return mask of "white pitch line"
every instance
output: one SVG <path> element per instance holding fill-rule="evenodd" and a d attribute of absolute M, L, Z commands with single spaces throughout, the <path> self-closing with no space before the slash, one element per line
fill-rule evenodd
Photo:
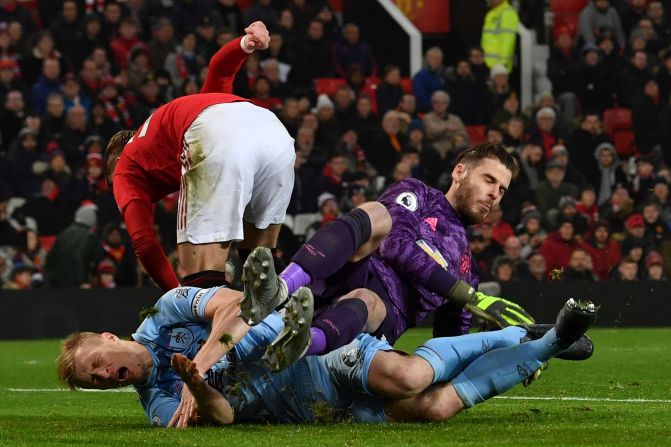
<path fill-rule="evenodd" d="M 66 388 L 0 388 L 0 391 L 19 392 L 71 392 L 71 390 Z M 99 393 L 103 392 L 122 393 L 130 393 L 135 392 L 133 388 L 127 387 L 123 388 L 113 389 L 104 390 L 92 389 L 78 389 L 78 391 L 85 392 Z"/>
<path fill-rule="evenodd" d="M 671 403 L 670 399 L 644 399 L 638 398 L 622 399 L 608 398 L 586 397 L 559 397 L 523 396 L 497 396 L 493 399 L 512 400 L 535 400 L 546 401 L 550 400 L 569 401 L 615 402 L 624 403 Z M 0 391 L 19 392 L 70 392 L 70 390 L 65 388 L 0 388 Z M 104 390 L 88 389 L 80 389 L 77 391 L 86 392 L 99 393 L 104 392 L 131 393 L 135 391 L 129 386 L 124 388 Z"/>
<path fill-rule="evenodd" d="M 526 397 L 522 396 L 497 396 L 493 399 L 516 400 L 549 400 L 572 401 L 582 401 L 605 402 L 637 403 L 671 403 L 671 400 L 661 399 L 642 399 L 638 398 L 626 399 L 602 398 L 582 397 L 548 397 L 530 396 Z"/>

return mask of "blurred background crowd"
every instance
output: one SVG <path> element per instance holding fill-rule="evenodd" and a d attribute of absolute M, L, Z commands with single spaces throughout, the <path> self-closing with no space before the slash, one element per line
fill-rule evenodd
<path fill-rule="evenodd" d="M 141 287 L 151 284 L 135 257 L 112 195 L 102 177 L 101 161 L 107 141 L 117 130 L 137 128 L 158 106 L 176 97 L 197 93 L 205 77 L 210 57 L 254 20 L 262 20 L 271 32 L 270 49 L 251 54 L 235 80 L 235 93 L 275 112 L 296 140 L 296 181 L 286 223 L 281 234 L 278 254 L 287 262 L 299 245 L 323 224 L 363 202 L 374 199 L 389 183 L 412 177 L 447 191 L 455 158 L 470 145 L 485 141 L 500 142 L 518 158 L 520 168 L 499 208 L 484 223 L 469 230 L 469 243 L 484 280 L 666 280 L 671 264 L 671 170 L 671 2 L 658 0 L 580 1 L 575 15 L 548 30 L 552 46 L 546 67 L 553 89 L 538 93 L 532 106 L 523 111 L 511 63 L 491 61 L 480 46 L 463 47 L 457 54 L 445 55 L 439 45 L 425 50 L 425 67 L 411 78 L 402 76 L 406 68 L 378 65 L 374 48 L 362 39 L 362 30 L 355 23 L 344 23 L 329 0 L 97 0 L 31 1 L 0 0 L 0 277 L 4 288 L 59 287 Z M 167 253 L 175 252 L 176 194 L 155 205 L 156 230 Z M 532 23 L 554 3 L 519 1 L 511 12 Z M 491 0 L 490 7 L 509 6 L 507 0 Z M 177 256 L 172 257 L 179 275 Z"/>

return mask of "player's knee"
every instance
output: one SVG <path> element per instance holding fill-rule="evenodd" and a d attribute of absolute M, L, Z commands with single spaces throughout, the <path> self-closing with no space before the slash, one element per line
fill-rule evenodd
<path fill-rule="evenodd" d="M 433 422 L 440 422 L 448 420 L 458 414 L 463 409 L 463 405 L 459 400 L 459 402 L 447 399 L 442 400 L 434 403 L 425 409 L 425 420 Z"/>
<path fill-rule="evenodd" d="M 369 320 L 372 317 L 377 318 L 382 317 L 383 319 L 386 314 L 386 309 L 384 304 L 378 295 L 368 289 L 360 288 L 361 289 L 356 289 L 341 298 L 344 299 L 350 299 L 357 298 L 365 304 L 368 311 Z"/>
<path fill-rule="evenodd" d="M 400 397 L 408 397 L 416 395 L 423 391 L 426 388 L 427 384 L 421 375 L 415 374 L 413 368 L 394 368 L 387 372 L 390 376 L 390 380 L 394 385 Z"/>
<path fill-rule="evenodd" d="M 370 219 L 371 225 L 371 240 L 382 240 L 388 235 L 392 227 L 392 220 L 390 215 L 385 206 L 378 202 L 367 202 L 357 207 L 367 213 Z"/>

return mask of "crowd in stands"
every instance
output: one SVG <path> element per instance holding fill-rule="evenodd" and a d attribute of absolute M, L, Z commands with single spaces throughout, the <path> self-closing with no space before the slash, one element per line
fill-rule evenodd
<path fill-rule="evenodd" d="M 397 65 L 379 67 L 372 47 L 362 40 L 358 25 L 342 24 L 326 0 L 257 0 L 242 9 L 235 0 L 65 0 L 61 2 L 37 2 L 31 11 L 16 0 L 0 0 L 0 276 L 5 288 L 58 287 L 140 287 L 150 283 L 135 257 L 111 193 L 101 175 L 101 160 L 108 139 L 118 130 L 137 128 L 160 104 L 179 96 L 197 93 L 205 76 L 209 59 L 222 45 L 241 34 L 247 24 L 261 19 L 271 31 L 270 49 L 251 53 L 235 80 L 233 92 L 275 112 L 296 140 L 296 182 L 278 252 L 287 261 L 298 245 L 323 224 L 367 200 L 372 200 L 390 183 L 414 176 L 443 191 L 449 187 L 453 163 L 462 150 L 481 141 L 501 142 L 519 160 L 519 169 L 502 201 L 486 222 L 469 230 L 471 248 L 484 280 L 665 280 L 671 265 L 671 170 L 671 6 L 667 0 L 590 1 L 581 14 L 578 27 L 556 29 L 547 66 L 554 90 L 538 94 L 532 107 L 525 110 L 505 65 L 488 66 L 481 48 L 469 47 L 448 68 L 442 49 L 433 46 L 425 52 L 425 66 L 409 81 Z M 175 251 L 176 194 L 156 204 L 156 230 L 167 253 Z"/>

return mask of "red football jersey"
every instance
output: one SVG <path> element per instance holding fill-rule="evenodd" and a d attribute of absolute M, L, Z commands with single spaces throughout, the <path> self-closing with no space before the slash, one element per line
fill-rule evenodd
<path fill-rule="evenodd" d="M 241 49 L 239 37 L 220 49 L 210 62 L 208 75 L 200 94 L 180 97 L 158 108 L 141 126 L 122 152 L 113 175 L 113 189 L 116 202 L 123 217 L 136 254 L 147 271 L 162 289 L 167 290 L 178 286 L 178 281 L 154 233 L 152 205 L 168 195 L 180 189 L 182 163 L 180 159 L 185 132 L 202 111 L 213 105 L 248 100 L 231 94 L 233 79 L 248 54 Z"/>

